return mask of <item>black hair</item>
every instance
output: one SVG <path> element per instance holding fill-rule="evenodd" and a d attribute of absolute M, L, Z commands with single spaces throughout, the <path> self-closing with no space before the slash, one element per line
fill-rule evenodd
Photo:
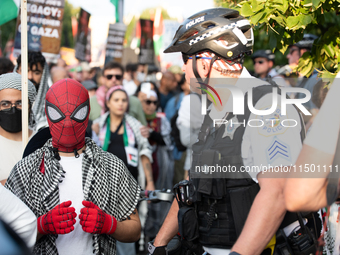
<path fill-rule="evenodd" d="M 132 72 L 136 72 L 138 68 L 138 64 L 136 63 L 130 63 L 126 65 L 126 70 L 127 72 L 131 71 Z"/>
<path fill-rule="evenodd" d="M 104 67 L 103 72 L 104 75 L 105 70 L 118 69 L 120 69 L 122 73 L 123 76 L 124 74 L 124 68 L 120 63 L 116 62 L 111 62 L 107 63 Z"/>
<path fill-rule="evenodd" d="M 7 73 L 13 72 L 14 66 L 14 65 L 9 59 L 5 58 L 0 58 L 0 75 Z"/>
<path fill-rule="evenodd" d="M 28 51 L 28 64 L 31 70 L 34 64 L 36 67 L 38 63 L 40 63 L 43 69 L 46 62 L 46 60 L 44 56 L 43 56 L 41 52 L 32 51 Z M 17 61 L 18 67 L 21 66 L 21 55 L 18 56 Z"/>
<path fill-rule="evenodd" d="M 58 65 L 54 63 L 51 63 L 47 66 L 49 66 L 49 70 L 51 73 L 51 69 L 56 66 Z"/>

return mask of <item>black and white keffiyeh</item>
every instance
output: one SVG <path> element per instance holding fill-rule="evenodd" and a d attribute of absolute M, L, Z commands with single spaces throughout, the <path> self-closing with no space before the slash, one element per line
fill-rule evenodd
<path fill-rule="evenodd" d="M 123 162 L 111 153 L 105 152 L 100 148 L 90 139 L 86 137 L 86 147 L 84 154 L 82 165 L 83 176 L 82 180 L 84 199 L 92 202 L 99 206 L 103 211 L 113 216 L 119 221 L 125 220 L 133 212 L 137 205 L 140 193 L 140 187 L 127 169 Z M 10 174 L 5 186 L 25 203 L 34 213 L 38 217 L 46 213 L 60 203 L 59 199 L 58 184 L 63 174 L 67 179 L 67 173 L 65 174 L 59 162 L 54 156 L 52 148 L 51 138 L 42 148 L 37 150 L 17 163 Z M 116 240 L 112 237 L 108 235 L 93 234 L 93 240 L 94 254 L 116 254 Z M 41 254 L 48 255 L 58 254 L 56 246 L 56 241 L 57 235 L 46 235 L 37 242 L 34 248 L 34 254 Z M 45 171 L 43 175 L 40 169 L 43 161 Z"/>
<path fill-rule="evenodd" d="M 43 126 L 46 125 L 47 127 L 47 120 L 45 112 L 45 102 L 46 94 L 50 86 L 49 85 L 49 79 L 50 75 L 48 65 L 49 64 L 45 63 L 42 76 L 36 98 L 35 102 L 32 109 L 37 123 L 38 128 Z"/>
<path fill-rule="evenodd" d="M 50 81 L 50 75 L 48 65 L 49 64 L 45 63 L 38 91 L 36 93 L 36 97 L 35 102 L 33 105 L 32 109 L 34 116 L 36 124 L 36 128 L 39 129 L 48 126 L 47 120 L 45 112 L 45 102 L 46 94 L 50 86 L 52 85 Z M 16 65 L 13 71 L 14 73 L 18 69 L 18 65 Z"/>

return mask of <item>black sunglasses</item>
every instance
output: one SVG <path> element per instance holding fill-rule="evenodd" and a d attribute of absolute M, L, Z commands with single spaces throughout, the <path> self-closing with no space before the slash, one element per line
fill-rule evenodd
<path fill-rule="evenodd" d="M 156 101 L 149 100 L 145 100 L 145 102 L 147 105 L 154 104 L 156 107 L 158 103 L 157 99 Z"/>
<path fill-rule="evenodd" d="M 114 77 L 118 80 L 121 80 L 123 76 L 124 75 L 105 75 L 105 78 L 109 80 L 113 79 L 111 78 Z"/>

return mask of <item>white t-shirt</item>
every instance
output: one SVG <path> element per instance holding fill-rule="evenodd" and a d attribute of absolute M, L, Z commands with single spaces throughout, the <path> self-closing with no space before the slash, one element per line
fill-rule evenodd
<path fill-rule="evenodd" d="M 79 222 L 79 217 L 80 211 L 83 207 L 82 202 L 84 198 L 82 186 L 82 164 L 83 154 L 80 154 L 79 158 L 71 157 L 61 157 L 60 163 L 62 167 L 65 172 L 65 178 L 62 178 L 63 182 L 59 184 L 59 195 L 60 203 L 64 202 L 69 200 L 72 201 L 71 207 L 74 207 L 77 213 L 75 228 L 71 233 L 62 235 L 58 235 L 58 238 L 56 240 L 56 244 L 58 251 L 59 255 L 80 255 L 93 254 L 92 238 L 92 234 L 87 233 L 82 230 L 82 227 Z"/>
<path fill-rule="evenodd" d="M 36 241 L 37 229 L 37 221 L 36 217 L 32 211 L 17 197 L 12 193 L 0 184 L 0 218 L 10 226 L 26 243 L 29 248 L 33 247 Z"/>
<path fill-rule="evenodd" d="M 0 135 L 0 163 L 1 161 L 0 168 L 0 181 L 8 178 L 9 175 L 14 166 L 18 161 L 22 159 L 23 151 L 22 145 L 22 141 L 14 141 L 6 138 Z M 29 137 L 31 138 L 34 134 L 33 134 Z"/>

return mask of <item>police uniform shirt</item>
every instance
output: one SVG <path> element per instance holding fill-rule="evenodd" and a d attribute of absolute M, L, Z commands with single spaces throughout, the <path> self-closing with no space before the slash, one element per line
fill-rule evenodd
<path fill-rule="evenodd" d="M 265 116 L 258 116 L 251 113 L 244 132 L 241 151 L 244 165 L 245 168 L 250 168 L 249 175 L 257 182 L 258 173 L 271 167 L 289 166 L 295 163 L 301 149 L 302 145 L 300 134 L 301 128 L 301 124 L 299 115 L 296 109 L 291 105 L 287 105 L 287 112 L 285 116 L 281 114 L 281 103 L 280 96 L 278 96 L 278 102 L 276 110 L 273 114 Z M 269 83 L 251 76 L 244 67 L 240 77 L 235 86 L 241 89 L 244 94 L 251 88 L 263 85 L 269 85 Z M 233 104 L 231 96 L 222 111 L 218 111 L 212 104 L 209 114 L 212 119 L 223 119 L 228 112 L 232 112 Z M 259 100 L 254 107 L 259 110 L 264 110 L 271 107 L 272 103 L 272 93 L 268 93 Z M 220 127 L 226 129 L 225 134 L 233 138 L 233 134 L 240 125 L 235 125 L 231 126 L 230 120 L 226 125 Z M 217 255 L 227 254 L 231 250 L 216 248 L 204 247 L 205 251 Z M 261 122 L 254 119 L 263 119 L 264 125 L 260 126 Z M 292 126 L 296 124 L 297 126 L 288 128 L 283 126 Z M 260 127 L 252 127 L 249 125 L 256 125 Z M 238 120 L 233 116 L 234 122 Z M 294 226 L 299 225 L 296 221 Z M 290 122 L 289 118 L 295 120 Z"/>
<path fill-rule="evenodd" d="M 273 171 L 283 177 L 290 172 L 290 167 L 294 165 L 302 147 L 301 134 L 301 123 L 299 114 L 293 105 L 287 105 L 286 115 L 282 115 L 281 102 L 280 97 L 278 97 L 278 105 L 274 113 L 267 115 L 259 115 L 251 114 L 243 137 L 242 148 L 242 157 L 245 168 L 256 182 L 256 177 L 259 172 Z M 256 104 L 255 109 L 269 109 L 272 104 L 272 98 L 273 94 L 269 93 L 261 98 Z"/>
<path fill-rule="evenodd" d="M 277 95 L 278 101 L 276 110 L 271 115 L 256 115 L 251 112 L 248 122 L 235 125 L 231 123 L 239 123 L 235 117 L 232 118 L 233 122 L 229 120 L 225 127 L 226 131 L 224 136 L 229 136 L 232 140 L 234 132 L 243 124 L 245 127 L 242 144 L 242 155 L 244 166 L 243 171 L 247 171 L 254 180 L 257 181 L 257 174 L 272 167 L 277 171 L 281 172 L 288 169 L 286 167 L 282 170 L 277 167 L 290 166 L 294 164 L 302 147 L 301 136 L 300 138 L 301 124 L 299 114 L 293 105 L 287 104 L 287 111 L 285 116 L 281 111 L 281 96 Z M 241 89 L 244 94 L 251 88 L 263 85 L 269 85 L 269 83 L 251 76 L 244 67 L 240 77 L 235 86 Z M 218 111 L 214 106 L 211 107 L 210 116 L 213 119 L 221 119 L 225 116 L 227 112 L 232 112 L 233 106 L 233 101 L 229 99 L 222 111 Z M 273 93 L 268 93 L 259 100 L 254 107 L 258 110 L 264 110 L 269 109 L 272 105 L 273 97 Z"/>

